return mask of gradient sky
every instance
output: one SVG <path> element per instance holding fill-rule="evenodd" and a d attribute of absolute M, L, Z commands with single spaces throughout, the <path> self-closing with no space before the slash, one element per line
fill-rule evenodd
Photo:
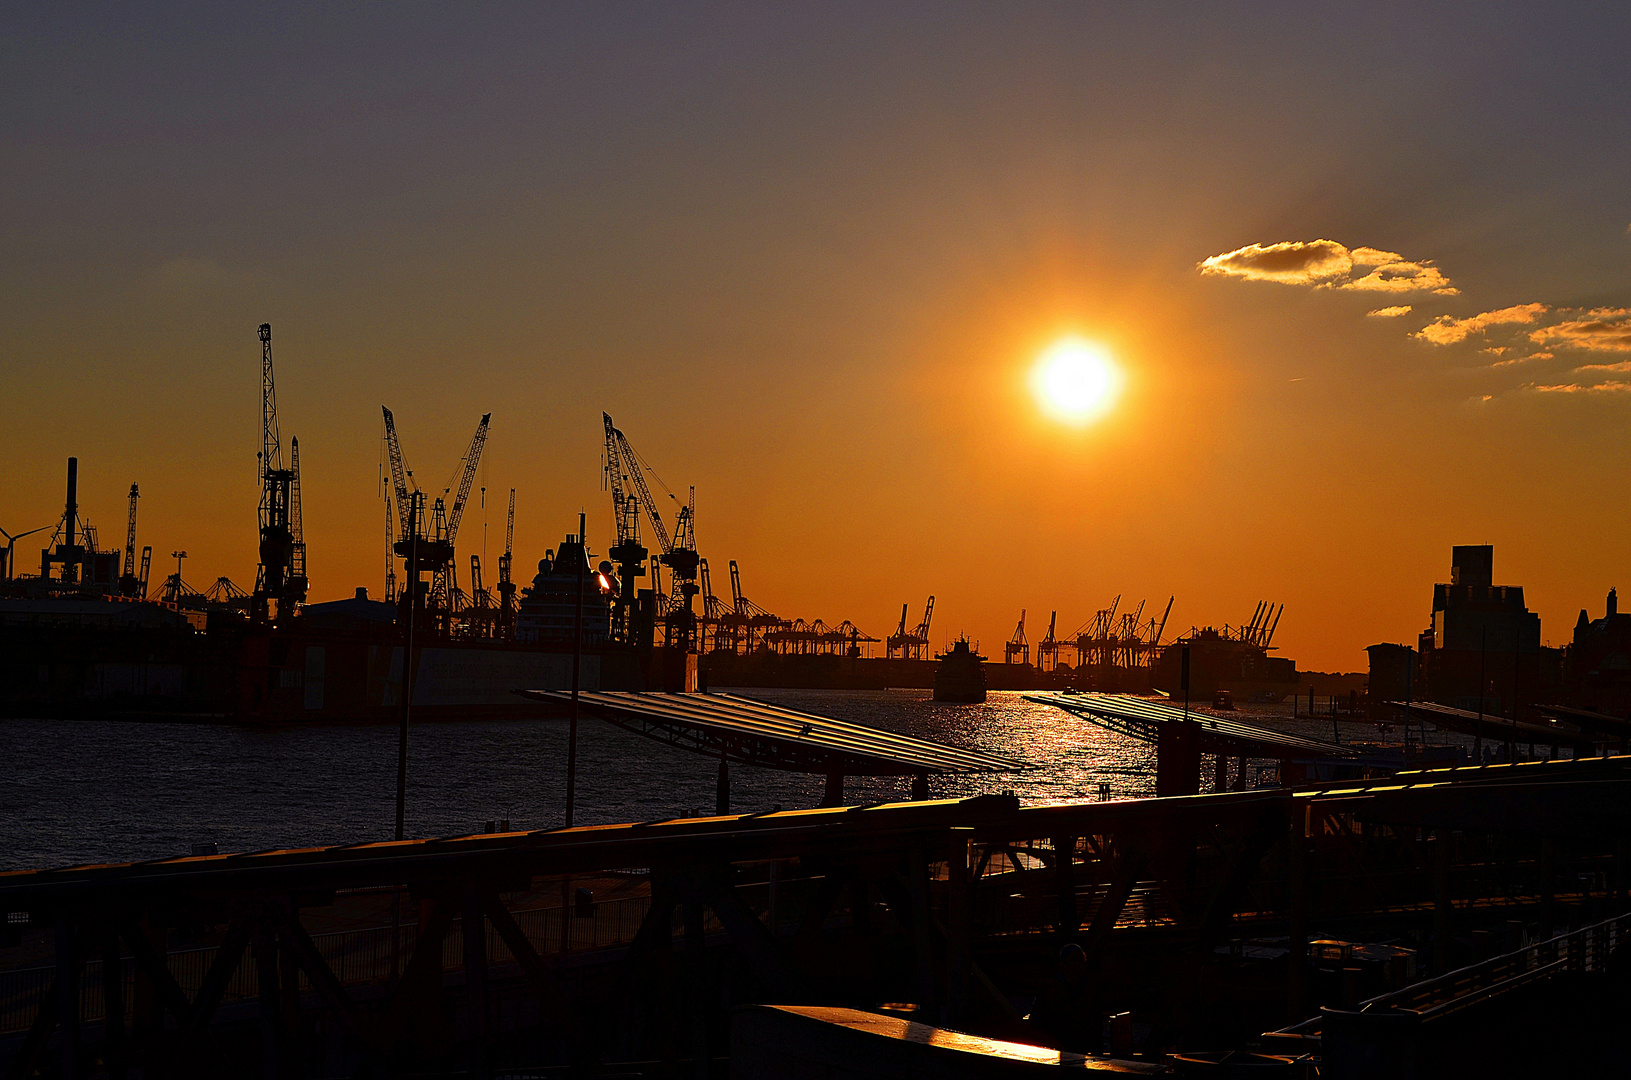
<path fill-rule="evenodd" d="M 383 587 L 379 405 L 395 410 L 410 466 L 439 490 L 483 411 L 495 414 L 484 467 L 489 507 L 466 512 L 462 550 L 502 549 L 503 493 L 518 488 L 517 566 L 528 567 L 590 511 L 590 544 L 604 551 L 612 521 L 599 481 L 603 408 L 676 491 L 697 485 L 699 549 L 718 570 L 738 558 L 748 596 L 783 616 L 853 621 L 878 637 L 936 593 L 935 644 L 965 630 L 998 656 L 1021 608 L 1070 632 L 1115 595 L 1175 602 L 1170 630 L 1247 619 L 1259 598 L 1286 603 L 1277 643 L 1305 669 L 1362 669 L 1365 644 L 1408 638 L 1424 624 L 1453 543 L 1495 543 L 1497 582 L 1523 584 L 1552 644 L 1565 641 L 1580 606 L 1598 613 L 1631 554 L 1625 474 L 1631 455 L 1631 10 L 1622 4 L 822 5 L 6 6 L 0 31 L 0 528 L 30 529 L 59 515 L 65 456 L 80 456 L 82 508 L 110 547 L 122 542 L 127 485 L 142 485 L 140 543 L 189 550 L 188 581 L 254 580 L 259 322 L 273 323 L 283 433 L 300 437 L 313 600 Z M 1126 368 L 1127 387 L 1115 412 L 1080 430 L 1043 415 L 1026 388 L 1031 360 L 1065 333 L 1103 342 Z"/>

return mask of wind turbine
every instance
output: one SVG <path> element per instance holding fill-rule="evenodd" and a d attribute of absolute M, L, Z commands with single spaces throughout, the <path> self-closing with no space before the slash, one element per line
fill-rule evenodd
<path fill-rule="evenodd" d="M 5 551 L 5 558 L 0 564 L 0 570 L 4 571 L 3 580 L 10 580 L 13 576 L 14 551 L 15 541 L 38 532 L 42 532 L 52 526 L 44 526 L 15 536 L 0 528 L 0 532 L 8 541 Z"/>

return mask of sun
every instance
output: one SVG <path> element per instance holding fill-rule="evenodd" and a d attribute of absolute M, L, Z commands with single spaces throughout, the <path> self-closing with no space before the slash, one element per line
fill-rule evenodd
<path fill-rule="evenodd" d="M 1115 403 L 1121 391 L 1123 374 L 1104 347 L 1075 337 L 1067 337 L 1053 344 L 1039 357 L 1031 375 L 1032 390 L 1043 409 L 1061 420 L 1077 424 L 1086 424 L 1107 412 Z"/>

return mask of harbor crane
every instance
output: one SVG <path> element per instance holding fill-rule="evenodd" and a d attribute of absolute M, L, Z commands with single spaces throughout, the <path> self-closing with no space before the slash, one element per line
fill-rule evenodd
<path fill-rule="evenodd" d="M 119 591 L 121 595 L 133 598 L 140 583 L 136 573 L 136 561 L 138 557 L 136 545 L 137 513 L 139 494 L 138 484 L 132 482 L 128 497 L 129 502 L 126 545 L 124 549 L 122 573 L 119 582 Z"/>
<path fill-rule="evenodd" d="M 667 646 L 689 652 L 696 646 L 696 617 L 693 600 L 701 590 L 698 581 L 700 558 L 697 554 L 694 531 L 695 489 L 691 487 L 687 501 L 676 513 L 674 533 L 670 536 L 644 477 L 649 468 L 635 452 L 624 434 L 615 427 L 609 414 L 603 413 L 606 442 L 607 481 L 613 495 L 614 512 L 618 518 L 618 538 L 620 546 L 631 538 L 638 547 L 637 533 L 625 535 L 624 520 L 630 516 L 630 500 L 634 498 L 645 513 L 659 544 L 658 563 L 670 569 L 673 593 L 666 619 Z M 624 493 L 624 480 L 633 487 L 633 494 Z M 631 547 L 626 553 L 632 557 L 635 553 Z"/>
<path fill-rule="evenodd" d="M 455 542 L 488 433 L 491 413 L 483 414 L 457 470 L 458 486 L 450 508 L 445 497 L 454 490 L 452 481 L 424 514 L 413 509 L 412 501 L 423 494 L 409 486 L 414 474 L 407 469 L 392 411 L 382 405 L 387 453 L 398 525 L 393 550 L 397 558 L 417 560 L 417 573 L 405 581 L 398 600 L 412 612 L 426 612 L 434 630 L 449 635 L 463 595 L 457 584 L 455 562 Z M 432 576 L 429 584 L 412 578 L 426 572 Z"/>
<path fill-rule="evenodd" d="M 499 577 L 496 587 L 499 597 L 498 617 L 501 637 L 512 638 L 516 611 L 516 587 L 512 579 L 513 550 L 515 508 L 515 488 L 510 488 L 505 537 L 505 549 L 499 560 Z"/>
<path fill-rule="evenodd" d="M 301 530 L 297 450 L 292 442 L 289 466 L 284 466 L 276 403 L 270 324 L 260 324 L 259 337 L 263 347 L 262 390 L 263 441 L 258 463 L 262 488 L 259 510 L 259 565 L 249 607 L 252 623 L 283 623 L 291 619 L 306 596 L 305 547 Z"/>
<path fill-rule="evenodd" d="M 906 630 L 908 605 L 904 604 L 897 632 L 886 639 L 886 658 L 913 659 L 922 660 L 927 658 L 929 635 L 936 598 L 931 594 L 927 601 L 923 618 L 909 634 Z"/>
<path fill-rule="evenodd" d="M 1050 620 L 1046 636 L 1037 646 L 1037 666 L 1039 670 L 1056 670 L 1058 666 L 1058 655 L 1060 642 L 1055 635 L 1057 616 L 1057 609 L 1050 613 Z"/>
<path fill-rule="evenodd" d="M 1030 647 L 1025 635 L 1025 626 L 1026 612 L 1023 608 L 1016 630 L 1010 639 L 1005 645 L 1005 652 L 1004 663 L 1009 664 L 1018 663 L 1028 666 L 1030 662 Z"/>

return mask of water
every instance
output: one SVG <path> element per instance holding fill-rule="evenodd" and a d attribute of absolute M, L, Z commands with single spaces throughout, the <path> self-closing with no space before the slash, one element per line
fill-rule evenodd
<path fill-rule="evenodd" d="M 391 838 L 393 830 L 397 731 L 394 726 L 311 726 L 266 730 L 192 724 L 0 720 L 0 870 L 146 860 L 187 854 L 194 843 L 216 842 L 222 852 L 353 843 Z M 934 703 L 926 691 L 743 691 L 764 701 L 1026 760 L 1038 768 L 1014 773 L 931 778 L 931 795 L 948 798 L 1011 791 L 1027 802 L 1093 800 L 1104 783 L 1114 799 L 1154 794 L 1155 749 L 1011 692 L 993 692 L 982 705 Z M 514 829 L 552 828 L 563 824 L 567 724 L 562 721 L 511 720 L 417 723 L 411 733 L 406 834 L 413 837 L 459 835 L 479 831 L 487 820 L 508 819 Z M 580 724 L 576 819 L 579 824 L 661 819 L 714 808 L 716 761 L 586 718 Z M 822 796 L 824 778 L 732 764 L 732 807 L 737 813 L 814 806 Z M 908 797 L 909 779 L 849 777 L 845 802 L 862 803 Z M 1288 720 L 1285 728 L 1329 739 L 1330 723 Z"/>

